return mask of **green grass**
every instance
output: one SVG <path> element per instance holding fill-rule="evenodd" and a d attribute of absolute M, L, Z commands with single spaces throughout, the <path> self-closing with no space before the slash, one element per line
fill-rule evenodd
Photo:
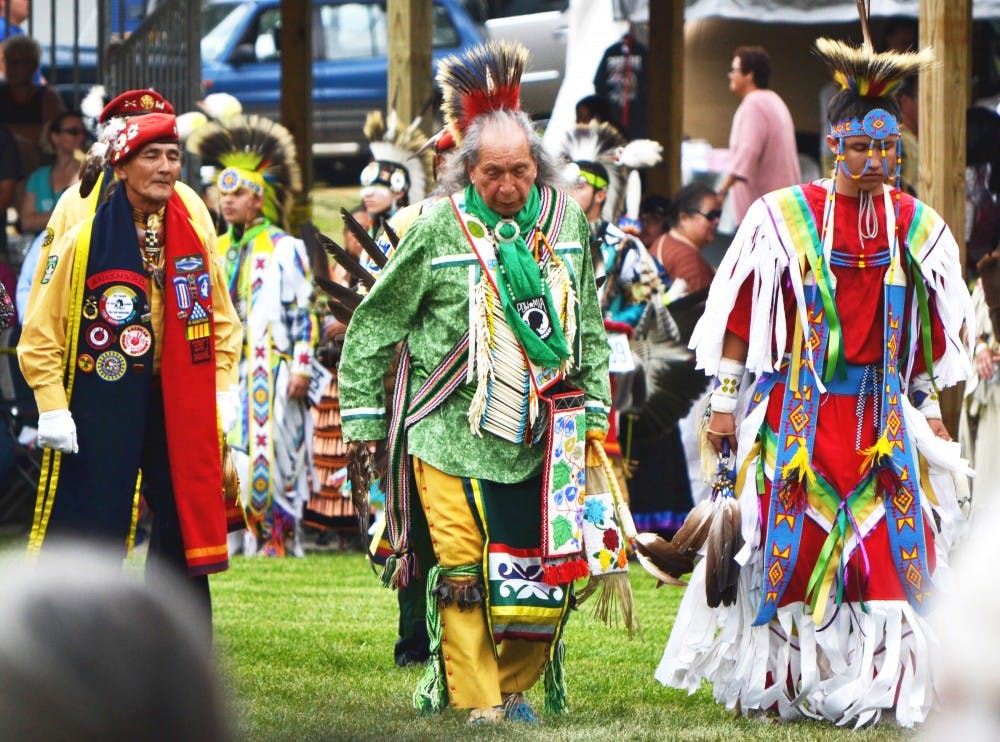
<path fill-rule="evenodd" d="M 360 203 L 360 185 L 354 185 L 345 187 L 318 187 L 311 190 L 312 204 L 312 220 L 319 230 L 339 243 L 342 242 L 343 228 L 343 221 L 339 212 L 341 207 L 351 209 Z"/>
<path fill-rule="evenodd" d="M 714 703 L 708 685 L 692 696 L 662 686 L 653 679 L 682 592 L 677 588 L 655 589 L 653 579 L 634 567 L 631 575 L 643 633 L 630 641 L 623 629 L 606 629 L 591 618 L 587 605 L 570 618 L 566 631 L 568 687 L 571 713 L 561 718 L 546 717 L 541 728 L 505 724 L 489 729 L 465 727 L 465 712 L 450 710 L 437 717 L 421 718 L 412 708 L 409 701 L 421 668 L 398 669 L 392 661 L 397 615 L 395 595 L 381 587 L 360 555 L 323 553 L 300 559 L 273 560 L 236 558 L 229 572 L 212 577 L 217 642 L 233 697 L 242 738 L 253 740 L 437 740 L 443 738 L 545 740 L 601 740 L 613 737 L 634 740 L 837 740 L 903 740 L 912 736 L 888 726 L 856 733 L 815 722 L 769 724 L 737 717 Z M 541 682 L 528 696 L 538 710 L 542 707 Z"/>

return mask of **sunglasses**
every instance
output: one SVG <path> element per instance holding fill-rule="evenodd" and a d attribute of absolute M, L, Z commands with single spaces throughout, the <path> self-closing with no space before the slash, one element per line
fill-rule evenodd
<path fill-rule="evenodd" d="M 83 134 L 85 130 L 82 128 L 70 127 L 56 130 L 57 133 L 69 134 L 74 136 Z"/>
<path fill-rule="evenodd" d="M 722 213 L 720 209 L 716 209 L 706 212 L 698 210 L 695 212 L 701 215 L 710 221 L 712 221 L 720 219 Z"/>

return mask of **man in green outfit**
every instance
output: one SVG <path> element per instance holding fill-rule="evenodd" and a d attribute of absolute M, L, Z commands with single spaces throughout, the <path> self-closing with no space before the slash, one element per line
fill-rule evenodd
<path fill-rule="evenodd" d="M 523 694 L 545 673 L 546 710 L 565 711 L 561 633 L 569 608 L 573 580 L 587 573 L 581 546 L 584 441 L 601 443 L 608 423 L 608 355 L 589 253 L 587 220 L 575 202 L 553 186 L 558 175 L 517 102 L 524 50 L 492 43 L 463 58 L 444 60 L 438 80 L 444 92 L 444 114 L 458 146 L 443 169 L 441 182 L 452 195 L 433 206 L 408 229 L 392 259 L 351 320 L 339 369 L 344 437 L 362 448 L 388 436 L 387 515 L 392 550 L 383 579 L 388 585 L 406 585 L 416 570 L 429 575 L 428 625 L 432 656 L 413 701 L 424 713 L 451 707 L 472 709 L 469 721 L 538 720 Z M 416 564 L 412 549 L 412 506 L 422 508 L 437 564 Z M 400 341 L 405 343 L 388 421 L 382 377 Z M 411 471 L 419 499 L 409 497 Z"/>

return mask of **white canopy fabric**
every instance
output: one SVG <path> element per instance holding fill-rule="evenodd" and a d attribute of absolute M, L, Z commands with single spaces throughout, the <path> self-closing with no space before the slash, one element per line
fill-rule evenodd
<path fill-rule="evenodd" d="M 852 0 L 686 0 L 685 21 L 719 18 L 767 23 L 822 23 L 853 22 L 858 19 L 856 2 Z M 871 0 L 871 13 L 873 17 L 882 16 L 902 15 L 915 17 L 919 15 L 919 0 Z M 973 16 L 977 19 L 1000 18 L 1000 0 L 972 0 Z"/>

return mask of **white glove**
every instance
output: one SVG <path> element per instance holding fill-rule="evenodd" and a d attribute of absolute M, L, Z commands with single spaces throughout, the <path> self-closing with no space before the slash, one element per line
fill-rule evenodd
<path fill-rule="evenodd" d="M 37 438 L 39 446 L 53 449 L 66 453 L 78 453 L 78 447 L 76 426 L 69 409 L 58 409 L 40 413 L 38 423 L 38 433 Z"/>
<path fill-rule="evenodd" d="M 234 429 L 239 417 L 239 397 L 237 385 L 232 385 L 228 391 L 223 391 L 217 392 L 217 404 L 222 432 L 227 435 Z"/>

